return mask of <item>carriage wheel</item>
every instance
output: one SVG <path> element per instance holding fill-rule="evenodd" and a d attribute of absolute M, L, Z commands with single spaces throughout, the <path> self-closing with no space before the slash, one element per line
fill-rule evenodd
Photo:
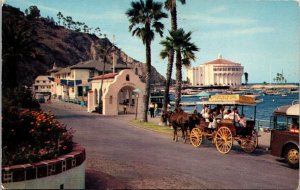
<path fill-rule="evenodd" d="M 252 130 L 252 135 L 251 137 L 247 137 L 247 139 L 246 140 L 242 140 L 241 143 L 241 147 L 244 151 L 248 153 L 252 153 L 256 148 L 258 145 L 258 135 L 255 129 Z"/>
<path fill-rule="evenodd" d="M 226 154 L 231 150 L 233 142 L 233 137 L 231 132 L 229 128 L 227 127 L 220 127 L 217 131 L 214 142 L 216 143 L 216 146 L 217 150 L 221 153 Z"/>
<path fill-rule="evenodd" d="M 199 147 L 201 145 L 202 141 L 202 133 L 200 129 L 199 128 L 196 128 L 192 129 L 190 136 L 190 140 L 191 144 L 195 147 Z"/>

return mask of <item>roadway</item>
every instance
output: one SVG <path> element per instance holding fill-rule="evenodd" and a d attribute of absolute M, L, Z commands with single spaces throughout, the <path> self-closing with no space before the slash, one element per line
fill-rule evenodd
<path fill-rule="evenodd" d="M 220 154 L 212 144 L 207 141 L 202 144 L 200 148 L 195 148 L 188 144 L 184 144 L 181 139 L 176 143 L 172 141 L 170 136 L 163 134 L 135 127 L 128 124 L 128 121 L 134 118 L 134 115 L 107 116 L 102 116 L 98 114 L 88 113 L 77 107 L 67 106 L 54 102 L 50 104 L 42 104 L 43 110 L 50 110 L 57 114 L 58 119 L 76 131 L 73 140 L 79 143 L 86 148 L 87 160 L 87 182 L 86 186 L 91 189 L 102 188 L 96 183 L 103 184 L 104 180 L 107 185 L 112 188 L 157 189 L 228 189 L 297 189 L 299 181 L 299 171 L 288 168 L 286 164 L 270 155 L 268 151 L 260 149 L 251 154 L 244 153 L 236 144 L 230 153 L 225 155 Z M 113 182 L 109 184 L 110 178 Z"/>

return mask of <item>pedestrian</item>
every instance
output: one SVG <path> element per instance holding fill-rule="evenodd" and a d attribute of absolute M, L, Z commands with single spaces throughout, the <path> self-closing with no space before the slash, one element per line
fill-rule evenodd
<path fill-rule="evenodd" d="M 150 115 L 151 118 L 154 118 L 154 108 L 155 106 L 153 102 L 152 101 L 149 107 Z"/>
<path fill-rule="evenodd" d="M 123 106 L 124 115 L 125 114 L 127 114 L 127 107 L 125 103 Z"/>

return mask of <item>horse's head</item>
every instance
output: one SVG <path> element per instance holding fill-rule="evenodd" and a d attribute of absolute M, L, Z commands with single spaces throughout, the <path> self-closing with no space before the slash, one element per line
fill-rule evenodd
<path fill-rule="evenodd" d="M 162 121 L 165 122 L 169 119 L 173 112 L 171 111 L 163 111 L 161 117 L 162 117 Z"/>
<path fill-rule="evenodd" d="M 195 125 L 199 125 L 200 123 L 201 118 L 202 118 L 201 114 L 192 114 L 192 116 L 191 114 L 189 118 L 190 122 L 191 122 Z"/>

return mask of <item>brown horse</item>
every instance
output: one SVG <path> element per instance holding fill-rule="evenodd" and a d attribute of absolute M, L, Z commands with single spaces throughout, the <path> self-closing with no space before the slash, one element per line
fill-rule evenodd
<path fill-rule="evenodd" d="M 200 115 L 196 114 L 189 114 L 181 110 L 179 111 L 173 112 L 169 111 L 165 113 L 162 114 L 162 118 L 164 122 L 167 121 L 169 122 L 169 126 L 172 126 L 174 130 L 173 135 L 173 140 L 177 142 L 178 140 L 177 132 L 178 128 L 180 128 L 182 132 L 182 138 L 184 138 L 184 143 L 186 143 L 188 134 L 188 128 L 190 132 L 194 127 L 200 123 Z"/>

